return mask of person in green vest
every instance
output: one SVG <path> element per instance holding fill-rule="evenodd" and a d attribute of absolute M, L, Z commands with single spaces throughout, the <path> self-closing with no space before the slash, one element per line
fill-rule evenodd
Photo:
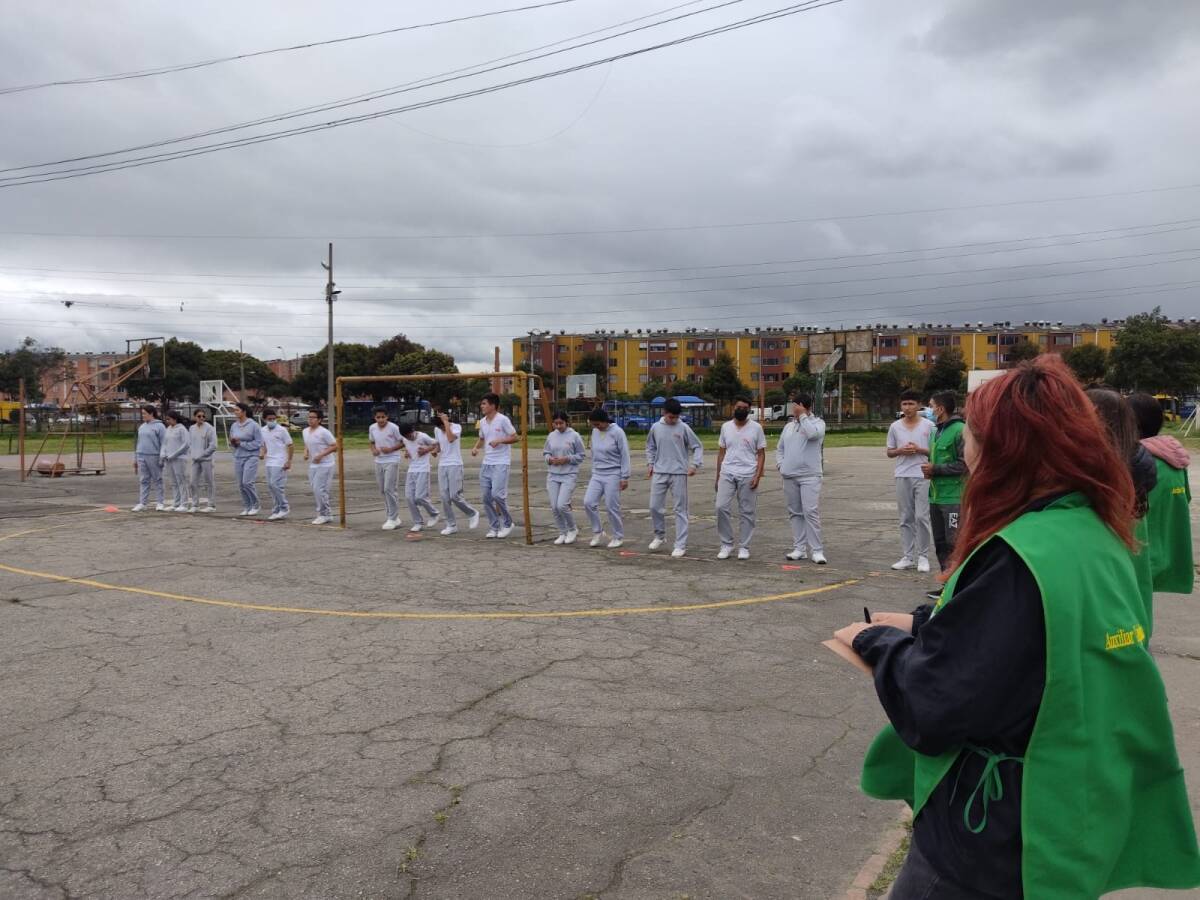
<path fill-rule="evenodd" d="M 1127 461 L 1135 491 L 1134 524 L 1135 547 L 1133 553 L 1133 560 L 1139 588 L 1146 612 L 1144 625 L 1148 636 L 1153 632 L 1153 580 L 1149 547 L 1148 498 L 1156 483 L 1157 473 L 1153 459 L 1147 450 L 1140 445 L 1136 419 L 1129 402 L 1116 391 L 1106 388 L 1088 388 L 1085 393 L 1096 409 L 1104 428 L 1104 433 L 1120 457 Z"/>
<path fill-rule="evenodd" d="M 1147 527 L 1152 582 L 1154 591 L 1189 594 L 1193 591 L 1195 573 L 1189 503 L 1191 498 L 1188 470 L 1191 456 L 1175 437 L 1160 434 L 1165 419 L 1160 401 L 1148 394 L 1136 393 L 1129 396 L 1128 400 L 1136 419 L 1141 443 L 1154 459 L 1158 481 L 1148 497 Z"/>
<path fill-rule="evenodd" d="M 964 450 L 970 473 L 963 497 L 963 522 L 939 603 L 908 614 L 878 613 L 835 634 L 872 669 L 876 692 L 890 722 L 870 746 L 862 773 L 863 790 L 872 797 L 906 800 L 914 811 L 912 847 L 892 889 L 891 900 L 1019 897 L 1085 900 L 1131 886 L 1184 889 L 1200 886 L 1200 855 L 1161 676 L 1145 644 L 1144 613 L 1132 560 L 1134 491 L 1128 465 L 1105 439 L 1096 411 L 1059 356 L 1046 353 L 979 387 L 969 400 Z"/>
<path fill-rule="evenodd" d="M 957 403 L 955 394 L 950 390 L 932 394 L 930 405 L 936 420 L 936 431 L 931 443 L 929 461 L 921 466 L 922 475 L 931 482 L 929 496 L 933 541 L 941 572 L 945 573 L 954 547 L 959 525 L 962 493 L 967 471 L 964 455 L 964 420 L 955 414 Z M 940 586 L 926 595 L 935 601 L 941 594 Z"/>

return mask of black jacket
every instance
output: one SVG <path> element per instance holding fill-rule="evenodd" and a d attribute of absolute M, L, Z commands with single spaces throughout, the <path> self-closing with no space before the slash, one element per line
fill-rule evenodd
<path fill-rule="evenodd" d="M 891 722 L 908 747 L 932 756 L 967 743 L 1018 758 L 1025 753 L 1045 688 L 1045 629 L 1041 593 L 1029 568 L 1005 542 L 994 539 L 975 552 L 960 576 L 953 601 L 931 619 L 928 605 L 915 611 L 913 635 L 885 625 L 866 629 L 854 640 L 854 648 L 873 668 L 877 694 Z M 1021 763 L 1004 761 L 998 768 L 1004 797 L 988 804 L 986 828 L 973 834 L 964 819 L 964 810 L 984 771 L 984 757 L 964 750 L 946 778 L 936 788 L 914 824 L 914 843 L 942 877 L 985 897 L 1008 898 L 1021 897 Z M 979 826 L 982 790 L 969 810 L 971 825 Z M 1045 508 L 1049 498 L 1031 508 Z"/>

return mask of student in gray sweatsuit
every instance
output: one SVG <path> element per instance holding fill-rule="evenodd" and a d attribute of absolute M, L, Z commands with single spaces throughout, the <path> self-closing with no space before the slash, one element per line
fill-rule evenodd
<path fill-rule="evenodd" d="M 163 502 L 164 494 L 161 459 L 162 444 L 166 429 L 157 416 L 157 410 L 155 406 L 148 404 L 140 408 L 143 422 L 138 428 L 136 442 L 134 467 L 139 479 L 139 501 L 131 510 L 137 513 L 145 509 L 149 502 L 152 488 L 156 491 L 158 511 L 165 509 Z"/>
<path fill-rule="evenodd" d="M 793 536 L 793 550 L 785 556 L 791 560 L 806 559 L 811 552 L 811 559 L 820 565 L 827 562 L 823 549 L 819 509 L 820 493 L 823 479 L 822 450 L 826 427 L 824 421 L 812 413 L 812 396 L 798 392 L 792 397 L 793 419 L 784 427 L 776 449 L 776 467 L 782 477 L 785 502 Z"/>
<path fill-rule="evenodd" d="M 166 428 L 160 452 L 160 459 L 165 471 L 171 476 L 173 500 L 168 509 L 178 512 L 187 512 L 187 455 L 190 445 L 187 427 L 183 423 L 181 413 L 171 410 L 164 413 Z"/>
<path fill-rule="evenodd" d="M 215 486 L 213 457 L 217 449 L 217 434 L 214 426 L 208 423 L 205 410 L 201 409 L 194 413 L 194 424 L 189 428 L 190 486 L 189 511 L 211 512 L 215 511 Z"/>
<path fill-rule="evenodd" d="M 579 534 L 571 509 L 571 497 L 576 486 L 579 470 L 585 455 L 585 450 L 581 437 L 570 427 L 566 412 L 555 412 L 552 417 L 553 430 L 547 436 L 543 451 L 544 458 L 548 465 L 547 488 L 550 502 L 559 532 L 558 538 L 553 542 L 557 545 L 573 544 Z"/>
<path fill-rule="evenodd" d="M 702 464 L 703 454 L 702 444 L 689 426 L 680 420 L 683 408 L 677 398 L 671 397 L 664 402 L 662 418 L 652 426 L 647 436 L 646 453 L 649 476 L 652 480 L 649 506 L 655 535 L 649 546 L 652 551 L 661 547 L 665 539 L 665 503 L 668 490 L 673 495 L 675 520 L 675 544 L 671 555 L 677 558 L 685 555 L 688 533 L 688 477 L 693 476 Z"/>
<path fill-rule="evenodd" d="M 584 496 L 584 505 L 594 533 L 590 546 L 597 547 L 604 543 L 605 535 L 599 512 L 599 502 L 604 499 L 613 538 L 606 546 L 613 550 L 622 546 L 624 535 L 621 511 L 621 492 L 627 488 L 631 474 L 631 460 L 628 440 L 622 429 L 610 420 L 607 411 L 597 407 L 588 415 L 593 427 L 591 439 L 592 474 Z"/>

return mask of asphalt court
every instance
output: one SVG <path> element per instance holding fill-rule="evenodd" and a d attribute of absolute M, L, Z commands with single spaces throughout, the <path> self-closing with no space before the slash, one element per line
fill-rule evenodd
<path fill-rule="evenodd" d="M 855 788 L 862 752 L 883 719 L 869 684 L 817 643 L 863 609 L 909 609 L 933 581 L 887 568 L 898 555 L 890 466 L 877 449 L 830 450 L 823 508 L 829 567 L 783 560 L 790 544 L 777 477 L 763 482 L 753 559 L 717 561 L 711 469 L 692 479 L 692 538 L 684 560 L 648 553 L 647 482 L 636 476 L 627 496 L 627 542 L 620 552 L 576 546 L 555 548 L 540 463 L 530 467 L 536 544 L 520 541 L 519 472 L 509 487 L 518 526 L 506 541 L 485 540 L 482 529 L 449 537 L 386 532 L 368 461 L 352 460 L 348 485 L 349 528 L 313 527 L 302 462 L 290 482 L 293 517 L 281 523 L 235 519 L 228 460 L 218 461 L 218 514 L 130 513 L 136 486 L 120 464 L 103 477 L 18 482 L 11 468 L 0 473 L 0 804 L 0 896 L 297 897 L 840 897 L 897 814 L 896 807 L 866 801 Z M 1159 661 L 1173 693 L 1180 744 L 1200 745 L 1196 670 L 1200 635 L 1180 597 L 1161 602 Z M 468 466 L 468 500 L 479 493 Z M 582 483 L 574 496 L 582 526 Z"/>

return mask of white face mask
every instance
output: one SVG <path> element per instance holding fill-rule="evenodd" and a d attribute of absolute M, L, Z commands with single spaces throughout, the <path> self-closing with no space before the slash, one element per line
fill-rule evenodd
<path fill-rule="evenodd" d="M 273 429 L 277 427 L 277 422 L 273 420 L 268 420 L 266 424 L 267 424 L 268 429 Z"/>

